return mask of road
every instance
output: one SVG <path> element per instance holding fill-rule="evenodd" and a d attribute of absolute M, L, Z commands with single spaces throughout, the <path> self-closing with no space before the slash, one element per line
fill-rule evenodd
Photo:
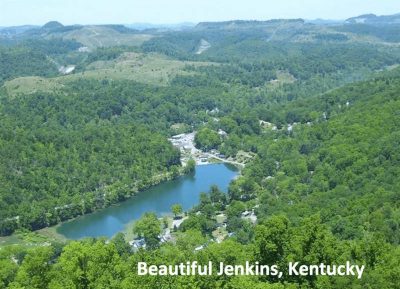
<path fill-rule="evenodd" d="M 227 163 L 244 168 L 245 166 L 245 164 L 234 161 L 232 161 L 218 157 L 218 156 L 208 153 L 205 154 L 210 158 L 213 158 L 223 162 L 226 163 Z"/>

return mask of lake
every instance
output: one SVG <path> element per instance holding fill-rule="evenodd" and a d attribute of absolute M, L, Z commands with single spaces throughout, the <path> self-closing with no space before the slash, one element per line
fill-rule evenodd
<path fill-rule="evenodd" d="M 209 192 L 211 185 L 217 185 L 221 191 L 227 192 L 228 186 L 231 181 L 238 174 L 238 170 L 233 166 L 225 164 L 211 164 L 207 165 L 196 166 L 196 170 L 194 174 L 183 176 L 177 179 L 165 182 L 150 188 L 141 192 L 129 199 L 121 203 L 69 221 L 62 224 L 57 228 L 57 232 L 70 239 L 80 239 L 86 237 L 111 237 L 120 231 L 124 230 L 127 224 L 139 218 L 146 212 L 153 212 L 160 216 L 172 213 L 170 207 L 174 204 L 181 204 L 184 210 L 188 210 L 199 203 L 199 196 L 201 192 Z"/>

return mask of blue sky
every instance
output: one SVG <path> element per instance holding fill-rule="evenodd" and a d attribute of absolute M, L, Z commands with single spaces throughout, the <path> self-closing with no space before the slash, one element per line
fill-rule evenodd
<path fill-rule="evenodd" d="M 400 0 L 272 0 L 199 0 L 195 1 L 191 0 L 114 0 L 110 1 L 102 0 L 0 0 L 0 26 L 5 26 L 27 24 L 43 24 L 51 20 L 57 20 L 65 24 L 93 24 L 122 23 L 126 24 L 139 22 L 154 23 L 172 23 L 210 21 L 219 21 L 237 19 L 251 19 L 264 20 L 278 18 L 298 18 L 313 19 L 317 18 L 332 19 L 344 19 L 366 13 L 374 13 L 379 15 L 400 13 Z"/>

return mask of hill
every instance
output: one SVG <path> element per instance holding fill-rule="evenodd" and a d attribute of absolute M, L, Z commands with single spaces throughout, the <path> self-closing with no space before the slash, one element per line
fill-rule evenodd
<path fill-rule="evenodd" d="M 399 161 L 399 121 L 400 101 L 398 94 L 400 87 L 400 70 L 394 70 L 367 81 L 351 84 L 340 89 L 312 97 L 311 101 L 322 106 L 326 115 L 316 117 L 311 124 L 299 124 L 291 129 L 277 129 L 244 139 L 251 144 L 257 156 L 230 187 L 228 199 L 221 197 L 217 188 L 213 188 L 210 195 L 203 194 L 199 205 L 190 212 L 175 235 L 176 243 L 158 243 L 157 235 L 161 230 L 162 225 L 153 214 L 146 214 L 139 222 L 144 240 L 153 246 L 133 252 L 123 236 L 119 235 L 109 241 L 102 239 L 71 242 L 58 251 L 55 244 L 30 249 L 11 247 L 0 250 L 2 266 L 7 269 L 5 284 L 20 287 L 36 282 L 41 288 L 89 285 L 95 287 L 118 287 L 123 284 L 134 284 L 143 288 L 177 288 L 186 286 L 202 288 L 291 288 L 396 288 L 399 283 L 398 269 L 400 220 L 398 191 Z M 278 264 L 283 276 L 239 276 L 217 275 L 165 278 L 157 276 L 139 276 L 134 268 L 139 261 L 151 264 L 176 264 L 187 259 L 205 263 L 209 261 L 242 264 L 250 259 L 261 264 Z M 292 259 L 305 266 L 316 264 L 365 264 L 362 279 L 355 276 L 308 275 L 290 274 L 287 265 Z M 78 97 L 71 100 L 49 96 L 16 100 L 5 104 L 15 115 L 9 120 L 11 125 L 30 109 L 29 101 L 50 104 L 55 113 L 62 113 L 65 107 L 85 108 L 86 98 Z M 104 132 L 92 123 L 86 135 L 86 129 L 80 132 L 97 154 L 107 151 L 97 147 L 97 142 L 104 139 L 106 144 L 113 139 L 124 140 L 119 134 L 109 136 L 105 131 L 114 131 L 110 125 Z M 226 227 L 232 236 L 220 243 L 208 241 L 217 229 L 216 208 L 226 216 Z M 64 141 L 52 144 L 39 143 L 34 146 L 36 151 L 51 151 L 51 161 L 57 162 L 56 151 L 72 138 L 69 134 Z M 253 224 L 241 214 L 253 211 L 257 218 L 257 224 Z M 17 166 L 8 173 L 17 178 L 25 178 L 26 171 L 19 172 Z M 96 276 L 100 269 L 104 278 L 76 278 L 77 271 L 82 276 Z M 40 109 L 30 115 L 29 120 L 44 116 Z M 41 210 L 33 202 L 29 207 L 30 215 Z M 43 142 L 49 136 L 43 133 L 37 135 Z M 96 108 L 96 101 L 92 98 L 90 107 Z M 78 150 L 74 153 L 86 154 L 87 150 Z M 9 147 L 11 151 L 14 146 L 22 144 L 18 142 Z M 224 120 L 219 125 L 230 124 Z M 243 121 L 239 126 L 248 127 Z M 83 103 L 74 103 L 81 98 Z M 73 118 L 86 115 L 80 113 Z M 39 163 L 42 158 L 34 158 Z"/>
<path fill-rule="evenodd" d="M 248 29 L 267 28 L 272 26 L 283 25 L 300 25 L 304 24 L 304 19 L 277 19 L 275 20 L 264 21 L 248 20 L 236 20 L 221 22 L 201 22 L 195 26 L 195 29 L 220 29 L 233 30 Z"/>
<path fill-rule="evenodd" d="M 371 24 L 377 16 L 367 15 L 364 23 L 338 23 L 329 25 L 299 20 L 205 22 L 184 30 L 159 29 L 138 31 L 120 25 L 82 26 L 63 26 L 55 22 L 0 39 L 0 234 L 12 236 L 0 237 L 0 288 L 210 288 L 237 289 L 398 288 L 399 280 L 400 237 L 399 170 L 400 64 L 399 25 L 393 23 Z M 126 200 L 140 190 L 190 171 L 181 167 L 180 153 L 167 139 L 182 133 L 191 133 L 198 149 L 208 150 L 221 161 L 246 163 L 237 178 L 230 184 L 228 194 L 224 194 L 215 186 L 201 196 L 198 204 L 184 214 L 179 227 L 168 217 L 162 221 L 149 212 L 128 229 L 129 235 L 119 234 L 110 240 L 97 239 L 69 242 L 49 236 L 54 228 L 35 231 Z M 189 260 L 240 265 L 248 261 L 280 266 L 283 276 L 166 276 L 137 276 L 136 268 L 139 261 L 151 264 L 176 264 Z M 289 275 L 286 265 L 294 260 L 303 265 L 352 263 L 366 266 L 363 277 L 347 276 Z M 74 68 L 69 75 L 63 75 L 57 70 L 61 66 Z M 126 241 L 142 247 L 138 250 Z M 132 232 L 140 238 L 136 243 Z"/>
<path fill-rule="evenodd" d="M 374 14 L 364 14 L 366 15 L 362 15 L 355 17 L 350 18 L 345 21 L 345 22 L 351 24 L 360 24 L 379 25 L 387 25 L 400 24 L 400 14 L 378 16 Z"/>
<path fill-rule="evenodd" d="M 47 30 L 52 30 L 59 29 L 64 27 L 64 25 L 59 22 L 55 21 L 51 21 L 42 26 L 42 29 Z"/>
<path fill-rule="evenodd" d="M 122 26 L 84 26 L 84 27 L 56 35 L 64 39 L 79 41 L 83 45 L 92 49 L 99 47 L 106 47 L 123 45 L 132 46 L 140 46 L 144 42 L 152 38 L 152 35 L 146 34 L 135 33 L 135 30 L 130 30 L 127 28 L 121 30 Z M 54 37 L 54 35 L 49 35 L 46 37 Z"/>

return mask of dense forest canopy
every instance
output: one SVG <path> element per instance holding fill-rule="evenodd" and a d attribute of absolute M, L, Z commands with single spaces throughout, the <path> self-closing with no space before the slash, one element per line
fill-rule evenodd
<path fill-rule="evenodd" d="M 108 107 L 91 105 L 89 99 L 74 100 L 73 95 L 30 95 L 19 99 L 4 100 L 1 107 L 2 121 L 0 125 L 1 145 L 1 177 L 2 181 L 0 206 L 1 218 L 1 233 L 6 234 L 19 227 L 34 229 L 41 228 L 127 198 L 136 190 L 152 184 L 151 177 L 158 174 L 165 174 L 174 166 L 180 165 L 179 152 L 164 138 L 137 124 L 128 123 L 118 120 L 114 111 L 107 111 Z M 88 110 L 81 110 L 77 107 L 83 108 L 83 102 Z M 109 117 L 104 117 L 109 113 Z"/>

